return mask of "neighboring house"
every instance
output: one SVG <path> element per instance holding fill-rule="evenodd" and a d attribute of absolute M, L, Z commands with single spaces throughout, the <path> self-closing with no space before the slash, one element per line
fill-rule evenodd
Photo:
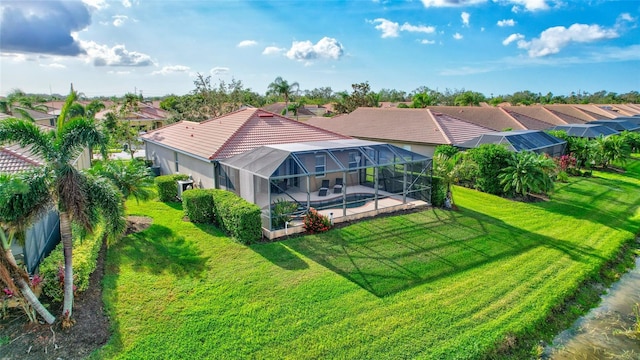
<path fill-rule="evenodd" d="M 580 137 L 587 138 L 591 139 L 601 137 L 599 136 L 607 137 L 607 136 L 619 134 L 619 132 L 607 126 L 599 124 L 593 124 L 590 123 L 586 124 L 575 124 L 559 125 L 551 128 L 548 130 L 557 130 L 566 132 L 570 136 Z"/>
<path fill-rule="evenodd" d="M 170 117 L 170 113 L 149 103 L 144 103 L 142 102 L 137 104 L 138 110 L 130 112 L 126 114 L 123 120 L 129 122 L 130 126 L 141 132 L 145 132 L 159 128 L 165 125 Z M 103 120 L 108 112 L 117 112 L 121 108 L 118 106 L 114 108 L 108 108 L 96 114 L 96 119 Z"/>
<path fill-rule="evenodd" d="M 305 120 L 318 115 L 305 107 L 304 105 L 303 107 L 298 108 L 296 112 L 289 110 L 287 117 L 298 120 Z M 261 109 L 272 113 L 279 114 L 285 116 L 285 102 L 278 102 L 263 106 Z M 290 106 L 293 102 L 288 102 Z"/>
<path fill-rule="evenodd" d="M 454 145 L 463 142 L 487 132 L 493 131 L 491 128 L 480 126 L 443 113 L 436 112 L 429 109 L 389 108 L 372 108 L 365 107 L 357 109 L 351 113 L 330 118 L 311 118 L 306 123 L 328 130 L 361 139 L 388 143 L 427 156 L 432 156 L 436 146 L 445 144 Z"/>
<path fill-rule="evenodd" d="M 525 130 L 528 128 L 502 108 L 498 107 L 485 107 L 463 106 L 429 106 L 427 108 L 435 112 L 442 113 L 495 131 L 516 130 Z"/>
<path fill-rule="evenodd" d="M 60 240 L 60 232 L 58 215 L 56 211 L 52 210 L 45 214 L 34 224 L 26 230 L 24 245 L 17 242 L 12 243 L 11 249 L 18 262 L 23 262 L 29 273 L 33 274 L 42 260 L 53 250 Z M 14 173 L 31 169 L 44 164 L 28 150 L 17 145 L 11 145 L 9 146 L 0 147 L 0 173 Z"/>
<path fill-rule="evenodd" d="M 201 122 L 182 121 L 149 132 L 139 137 L 145 144 L 146 157 L 159 167 L 161 174 L 172 174 L 176 173 L 191 174 L 197 186 L 207 188 L 226 188 L 228 180 L 218 165 L 219 161 L 245 152 L 263 145 L 269 145 L 299 142 L 346 139 L 350 137 L 314 127 L 261 109 L 248 108 Z"/>
<path fill-rule="evenodd" d="M 60 236 L 59 219 L 58 214 L 54 209 L 45 214 L 34 224 L 26 231 L 24 244 L 12 243 L 12 250 L 17 260 L 23 261 L 29 273 L 33 273 L 37 268 L 43 258 L 45 257 L 53 250 L 60 240 Z M 24 148 L 16 144 L 10 144 L 8 145 L 0 146 L 0 173 L 14 173 L 31 169 L 35 167 L 42 166 L 44 163 L 37 155 L 32 153 L 28 148 Z M 74 166 L 79 169 L 85 169 L 91 167 L 89 150 L 85 149 L 74 162 Z M 43 129 L 51 129 L 51 127 L 40 125 Z"/>
<path fill-rule="evenodd" d="M 0 112 L 0 120 L 3 118 L 12 117 L 19 118 L 23 118 L 21 111 L 25 112 L 30 116 L 30 118 L 34 120 L 36 124 L 47 126 L 54 126 L 57 119 L 57 115 L 54 115 L 39 111 L 31 109 L 21 108 L 16 108 L 20 110 L 20 111 L 14 111 L 14 115 L 8 115 Z"/>
<path fill-rule="evenodd" d="M 636 123 L 622 119 L 608 119 L 606 120 L 597 120 L 589 122 L 588 124 L 598 124 L 607 126 L 617 131 L 621 132 L 625 131 L 640 132 L 640 126 Z"/>
<path fill-rule="evenodd" d="M 543 130 L 553 126 L 567 124 L 567 122 L 549 110 L 542 106 L 515 106 L 505 105 L 500 107 L 526 127 L 528 130 Z"/>
<path fill-rule="evenodd" d="M 564 154 L 567 142 L 566 141 L 555 137 L 541 130 L 516 130 L 518 131 L 497 132 L 487 133 L 457 146 L 464 149 L 475 148 L 485 144 L 492 144 L 505 145 L 507 149 L 514 152 L 527 151 L 535 152 L 539 154 L 543 153 L 553 157 L 558 157 Z"/>

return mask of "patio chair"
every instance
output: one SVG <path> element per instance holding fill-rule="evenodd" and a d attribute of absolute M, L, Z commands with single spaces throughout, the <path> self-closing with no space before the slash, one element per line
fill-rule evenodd
<path fill-rule="evenodd" d="M 324 180 L 322 180 L 322 182 L 321 186 L 319 190 L 318 196 L 326 196 L 328 192 L 329 188 L 330 180 L 326 179 Z"/>
<path fill-rule="evenodd" d="M 335 184 L 333 188 L 333 192 L 337 194 L 342 192 L 343 186 L 343 178 L 336 178 Z"/>

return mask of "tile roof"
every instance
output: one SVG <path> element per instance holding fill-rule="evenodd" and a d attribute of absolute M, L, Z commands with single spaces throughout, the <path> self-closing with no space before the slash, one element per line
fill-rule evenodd
<path fill-rule="evenodd" d="M 299 142 L 345 139 L 349 137 L 325 130 L 256 108 L 247 108 L 215 118 L 201 122 L 184 121 L 169 125 L 149 132 L 141 136 L 143 140 L 166 147 L 192 154 L 201 158 L 212 160 L 224 159 L 264 145 L 281 144 Z"/>
<path fill-rule="evenodd" d="M 263 106 L 261 109 L 277 114 L 283 114 L 285 107 L 285 102 L 278 102 Z M 315 113 L 304 107 L 298 108 L 298 116 L 315 116 Z M 293 112 L 289 110 L 289 117 L 294 118 L 295 116 Z"/>
<path fill-rule="evenodd" d="M 13 173 L 29 169 L 33 167 L 42 165 L 42 163 L 27 150 L 16 145 L 6 146 L 0 147 L 0 172 L 7 173 Z"/>
<path fill-rule="evenodd" d="M 437 145 L 444 144 L 453 144 L 464 141 L 491 130 L 456 118 L 448 115 L 431 111 L 427 109 L 381 108 L 363 108 L 356 109 L 352 113 L 332 118 L 314 118 L 307 120 L 310 124 L 350 136 L 366 139 L 373 139 L 387 141 L 395 141 Z"/>
<path fill-rule="evenodd" d="M 549 123 L 532 117 L 527 115 L 505 109 L 507 112 L 522 124 L 529 130 L 543 130 L 551 127 L 559 124 L 565 124 L 565 122 L 561 121 L 554 123 Z"/>
<path fill-rule="evenodd" d="M 527 123 L 529 118 L 542 122 L 545 124 L 549 124 L 547 127 L 566 124 L 566 122 L 552 112 L 540 105 L 528 106 L 512 106 L 509 105 L 505 106 L 500 106 L 507 112 L 514 117 L 524 125 L 528 127 Z"/>
<path fill-rule="evenodd" d="M 560 118 L 568 123 L 572 124 L 575 123 L 575 124 L 584 123 L 589 121 L 596 120 L 595 118 L 590 116 L 569 104 L 554 104 L 552 105 L 543 105 L 543 107 L 547 109 Z"/>
<path fill-rule="evenodd" d="M 497 131 L 501 131 L 508 128 L 515 130 L 523 130 L 527 128 L 502 109 L 497 107 L 489 107 L 455 106 L 430 106 L 426 108 L 433 110 L 432 111 L 444 113 L 462 120 Z"/>

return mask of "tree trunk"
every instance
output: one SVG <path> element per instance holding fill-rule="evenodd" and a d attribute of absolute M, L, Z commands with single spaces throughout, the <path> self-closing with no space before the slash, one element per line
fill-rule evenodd
<path fill-rule="evenodd" d="M 28 284 L 22 276 L 16 276 L 17 280 L 17 284 L 23 296 L 31 307 L 49 324 L 51 324 L 55 321 L 55 317 L 43 306 Z M 6 235 L 3 230 L 0 229 L 0 235 L 2 242 L 2 246 L 4 251 L 4 255 L 8 263 L 15 268 L 13 272 L 18 272 L 21 270 L 18 266 L 11 250 L 9 241 L 6 239 Z"/>
<path fill-rule="evenodd" d="M 60 212 L 60 224 L 61 240 L 63 244 L 64 262 L 65 260 L 64 271 L 64 298 L 62 314 L 63 321 L 69 321 L 72 316 L 72 310 L 74 298 L 73 281 L 72 252 L 72 237 L 71 224 L 68 212 Z"/>

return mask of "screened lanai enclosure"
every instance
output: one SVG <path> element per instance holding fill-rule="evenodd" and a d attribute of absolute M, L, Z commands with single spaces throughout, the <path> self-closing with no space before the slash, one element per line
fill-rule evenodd
<path fill-rule="evenodd" d="M 496 132 L 487 133 L 455 146 L 465 149 L 475 148 L 483 144 L 503 144 L 511 151 L 517 152 L 522 151 L 530 151 L 538 153 L 545 153 L 551 156 L 560 156 L 564 154 L 564 150 L 566 146 L 566 141 L 555 137 L 543 131 L 537 130 L 518 130 L 514 131 Z"/>
<path fill-rule="evenodd" d="M 262 210 L 262 227 L 269 231 L 281 230 L 294 231 L 294 227 L 302 225 L 302 217 L 312 207 L 336 222 L 373 215 L 395 209 L 404 209 L 418 205 L 427 205 L 430 201 L 432 159 L 390 144 L 351 139 L 263 146 L 219 162 L 225 179 L 221 186 L 258 205 Z"/>

